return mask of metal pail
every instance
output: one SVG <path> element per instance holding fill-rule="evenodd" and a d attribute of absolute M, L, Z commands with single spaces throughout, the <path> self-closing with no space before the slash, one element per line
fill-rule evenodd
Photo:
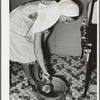
<path fill-rule="evenodd" d="M 68 87 L 65 82 L 61 79 L 56 77 L 52 77 L 53 91 L 52 93 L 48 94 L 44 93 L 41 89 L 43 85 L 43 81 L 40 81 L 37 85 L 37 99 L 40 100 L 66 100 L 66 96 L 68 89 Z"/>

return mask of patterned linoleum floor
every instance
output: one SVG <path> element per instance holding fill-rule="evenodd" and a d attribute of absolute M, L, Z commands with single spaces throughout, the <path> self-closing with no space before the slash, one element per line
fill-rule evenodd
<path fill-rule="evenodd" d="M 65 56 L 51 55 L 51 57 L 50 62 L 55 73 L 54 74 L 54 75 L 61 76 L 66 80 L 67 80 L 70 87 L 69 93 L 67 94 L 66 99 L 67 100 L 83 100 L 81 97 L 81 96 L 83 92 L 84 87 L 85 77 L 87 62 L 85 56 L 81 59 L 79 58 L 81 57 Z M 37 100 L 36 95 L 37 97 L 37 94 L 28 83 L 28 79 L 23 71 L 22 67 L 19 63 L 15 63 L 11 64 L 10 62 L 11 72 L 11 76 L 10 80 L 11 78 L 10 91 L 10 100 Z M 88 92 L 87 96 L 87 98 L 83 99 L 86 100 L 97 100 L 97 94 L 92 92 L 93 93 L 90 93 Z M 96 84 L 96 79 L 97 77 L 96 78 L 97 73 L 96 75 L 96 69 L 92 74 L 92 78 L 91 82 L 92 84 Z"/>

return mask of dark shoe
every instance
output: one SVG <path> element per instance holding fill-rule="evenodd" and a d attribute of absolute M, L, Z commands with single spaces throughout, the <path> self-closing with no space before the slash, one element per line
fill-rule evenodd
<path fill-rule="evenodd" d="M 35 79 L 33 80 L 37 83 L 36 84 L 40 81 L 36 79 Z"/>
<path fill-rule="evenodd" d="M 31 87 L 32 86 L 33 90 L 36 91 L 37 89 L 36 88 L 36 84 L 34 85 L 33 86 L 29 81 L 28 79 L 28 83 Z"/>

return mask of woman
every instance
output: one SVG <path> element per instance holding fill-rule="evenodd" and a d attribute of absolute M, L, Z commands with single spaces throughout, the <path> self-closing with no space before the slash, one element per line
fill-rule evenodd
<path fill-rule="evenodd" d="M 71 18 L 79 15 L 79 11 L 78 7 L 75 3 L 70 0 L 61 0 L 61 1 L 57 3 L 56 1 L 47 2 L 46 0 L 40 0 L 42 1 L 37 1 L 25 4 L 26 5 L 22 5 L 13 10 L 10 14 L 10 60 L 15 62 L 19 62 L 22 63 L 24 72 L 25 72 L 29 80 L 29 82 L 33 87 L 34 85 L 35 87 L 36 81 L 38 78 L 38 65 L 36 65 L 35 62 L 37 61 L 42 69 L 44 78 L 48 78 L 50 76 L 45 66 L 43 53 L 42 48 L 42 39 L 43 35 L 45 38 L 44 42 L 50 33 L 48 29 L 53 26 L 56 22 L 60 21 L 61 22 L 66 22 L 74 20 Z M 32 66 L 36 76 L 34 81 L 32 74 L 31 76 L 30 68 L 30 64 L 33 64 L 33 66 Z M 34 65 L 35 64 L 35 67 Z"/>

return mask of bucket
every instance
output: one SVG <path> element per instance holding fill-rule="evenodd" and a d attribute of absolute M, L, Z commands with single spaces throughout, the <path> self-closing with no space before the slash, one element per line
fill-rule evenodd
<path fill-rule="evenodd" d="M 52 77 L 52 81 L 53 89 L 52 93 L 45 93 L 42 91 L 43 81 L 39 81 L 39 83 L 37 85 L 37 99 L 40 100 L 66 100 L 66 96 L 68 89 L 68 87 L 65 82 L 61 79 L 56 77 Z"/>

